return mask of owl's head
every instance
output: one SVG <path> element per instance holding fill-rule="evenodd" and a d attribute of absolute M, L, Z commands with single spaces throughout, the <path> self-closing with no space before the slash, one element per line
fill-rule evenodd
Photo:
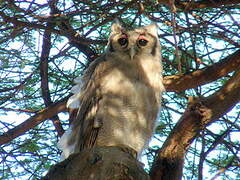
<path fill-rule="evenodd" d="M 158 37 L 157 32 L 157 25 L 155 24 L 151 24 L 147 26 L 142 27 L 131 30 L 127 30 L 121 26 L 121 25 L 118 21 L 111 26 L 111 33 L 109 38 L 108 47 L 108 51 L 114 53 L 119 53 L 123 55 L 127 55 L 132 59 L 136 56 L 145 54 L 155 56 L 157 52 L 158 54 L 160 51 L 160 46 Z"/>

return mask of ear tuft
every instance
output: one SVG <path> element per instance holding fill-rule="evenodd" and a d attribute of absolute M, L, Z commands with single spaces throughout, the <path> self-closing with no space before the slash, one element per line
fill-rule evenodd
<path fill-rule="evenodd" d="M 158 27 L 156 23 L 152 23 L 152 24 L 145 26 L 144 29 L 146 29 L 148 33 L 153 34 L 151 35 L 157 36 Z"/>
<path fill-rule="evenodd" d="M 114 33 L 120 33 L 123 29 L 123 28 L 119 20 L 117 19 L 113 20 L 116 21 L 112 24 L 111 28 L 111 32 Z"/>

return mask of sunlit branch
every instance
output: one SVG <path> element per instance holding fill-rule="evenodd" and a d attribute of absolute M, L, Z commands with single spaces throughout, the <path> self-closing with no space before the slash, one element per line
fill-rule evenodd
<path fill-rule="evenodd" d="M 216 80 L 227 75 L 229 73 L 239 68 L 240 66 L 240 50 L 239 50 L 234 53 L 214 64 L 206 68 L 194 71 L 190 73 L 186 74 L 181 74 L 177 75 L 167 76 L 164 79 L 164 84 L 167 91 L 181 92 L 187 89 L 194 88 L 198 86 L 203 85 Z"/>

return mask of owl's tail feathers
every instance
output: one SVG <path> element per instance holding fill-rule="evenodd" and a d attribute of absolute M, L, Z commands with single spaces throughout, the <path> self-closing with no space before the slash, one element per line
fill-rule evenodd
<path fill-rule="evenodd" d="M 65 159 L 70 155 L 74 153 L 76 144 L 76 140 L 74 143 L 71 143 L 72 137 L 73 139 L 73 133 L 71 125 L 70 128 L 66 130 L 62 137 L 60 139 L 57 145 L 59 149 L 63 151 L 61 155 L 63 161 Z"/>

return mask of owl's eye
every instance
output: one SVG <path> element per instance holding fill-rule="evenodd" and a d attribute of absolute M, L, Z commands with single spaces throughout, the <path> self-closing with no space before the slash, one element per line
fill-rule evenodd
<path fill-rule="evenodd" d="M 138 44 L 141 46 L 146 46 L 148 42 L 148 41 L 144 39 L 140 39 L 139 41 L 138 39 Z"/>
<path fill-rule="evenodd" d="M 125 37 L 120 38 L 118 39 L 118 43 L 122 46 L 124 46 L 128 43 L 128 39 Z"/>

